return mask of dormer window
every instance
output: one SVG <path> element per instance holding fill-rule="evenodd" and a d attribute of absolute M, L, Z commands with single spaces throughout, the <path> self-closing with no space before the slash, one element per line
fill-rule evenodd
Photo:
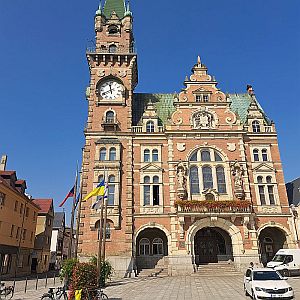
<path fill-rule="evenodd" d="M 146 132 L 151 133 L 153 133 L 155 131 L 154 122 L 152 121 L 148 121 L 146 124 Z"/>
<path fill-rule="evenodd" d="M 258 133 L 261 132 L 260 123 L 260 122 L 256 120 L 252 122 L 252 129 L 254 133 Z"/>
<path fill-rule="evenodd" d="M 119 30 L 117 26 L 116 25 L 112 25 L 108 27 L 108 32 L 110 35 L 117 34 L 118 34 Z"/>
<path fill-rule="evenodd" d="M 117 51 L 117 46 L 114 44 L 113 44 L 109 46 L 109 53 L 116 53 Z"/>

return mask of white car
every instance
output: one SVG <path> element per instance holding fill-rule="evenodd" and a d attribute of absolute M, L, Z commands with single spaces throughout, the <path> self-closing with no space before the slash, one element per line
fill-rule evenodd
<path fill-rule="evenodd" d="M 277 271 L 271 269 L 265 268 L 249 268 L 246 272 L 244 279 L 244 288 L 246 295 L 250 295 L 254 300 L 261 299 L 284 299 L 288 300 L 290 299 L 294 299 L 294 292 L 291 286 L 287 283 L 286 278 L 282 277 Z"/>

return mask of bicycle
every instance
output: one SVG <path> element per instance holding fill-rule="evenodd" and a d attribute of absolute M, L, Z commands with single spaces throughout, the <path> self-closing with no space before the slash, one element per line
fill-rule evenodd
<path fill-rule="evenodd" d="M 68 300 L 68 297 L 66 291 L 65 286 L 63 287 L 58 287 L 56 292 L 54 292 L 55 288 L 49 288 L 49 289 L 48 293 L 43 294 L 43 297 L 42 295 L 41 300 L 60 300 L 58 299 Z"/>
<path fill-rule="evenodd" d="M 14 293 L 14 287 L 12 286 L 5 287 L 5 283 L 1 283 L 0 286 L 0 300 L 3 299 L 11 299 L 13 297 Z"/>
<path fill-rule="evenodd" d="M 101 288 L 96 288 L 94 289 L 86 289 L 87 297 L 88 295 L 88 300 L 105 300 L 109 299 L 108 297 Z"/>

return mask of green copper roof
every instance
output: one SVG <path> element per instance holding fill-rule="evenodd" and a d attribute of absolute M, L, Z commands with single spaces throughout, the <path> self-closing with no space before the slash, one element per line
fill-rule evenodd
<path fill-rule="evenodd" d="M 115 12 L 120 19 L 124 17 L 125 13 L 125 4 L 124 0 L 106 0 L 104 7 L 103 12 L 106 18 L 110 18 L 113 11 Z"/>
<path fill-rule="evenodd" d="M 136 125 L 140 122 L 142 116 L 145 110 L 147 103 L 151 100 L 157 110 L 157 113 L 160 120 L 161 124 L 167 124 L 167 121 L 175 110 L 173 103 L 175 94 L 162 94 L 138 93 L 134 95 L 133 108 L 133 124 Z M 229 94 L 229 101 L 231 101 L 230 107 L 233 112 L 237 113 L 242 123 L 245 124 L 247 120 L 247 111 L 252 100 L 251 96 L 247 93 L 243 94 Z M 259 104 L 257 104 L 264 115 L 267 123 L 270 124 L 270 121 Z"/>
<path fill-rule="evenodd" d="M 157 114 L 160 120 L 161 124 L 166 124 L 168 119 L 169 118 L 170 118 L 172 114 L 175 110 L 175 108 L 173 105 L 174 98 L 175 94 L 154 94 L 141 93 L 137 94 L 134 94 L 133 111 L 134 111 L 133 118 L 133 124 L 136 125 L 138 124 L 145 110 L 147 103 L 151 100 L 157 110 Z"/>

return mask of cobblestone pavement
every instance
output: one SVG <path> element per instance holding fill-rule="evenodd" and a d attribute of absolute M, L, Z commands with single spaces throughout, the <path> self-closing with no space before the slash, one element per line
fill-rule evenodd
<path fill-rule="evenodd" d="M 125 279 L 120 281 L 112 282 L 110 286 L 105 289 L 105 292 L 111 300 L 180 300 L 192 300 L 196 299 L 207 300 L 235 300 L 246 299 L 250 300 L 250 297 L 245 297 L 243 289 L 243 275 L 234 276 L 230 276 L 226 278 L 222 277 L 202 277 L 195 275 L 191 276 L 155 278 Z M 16 300 L 39 300 L 43 293 L 48 290 L 41 286 L 37 291 L 28 291 L 26 294 L 20 291 L 16 293 L 13 299 Z M 292 286 L 296 293 L 296 299 L 300 299 L 300 277 L 295 278 L 289 278 L 288 281 Z"/>

